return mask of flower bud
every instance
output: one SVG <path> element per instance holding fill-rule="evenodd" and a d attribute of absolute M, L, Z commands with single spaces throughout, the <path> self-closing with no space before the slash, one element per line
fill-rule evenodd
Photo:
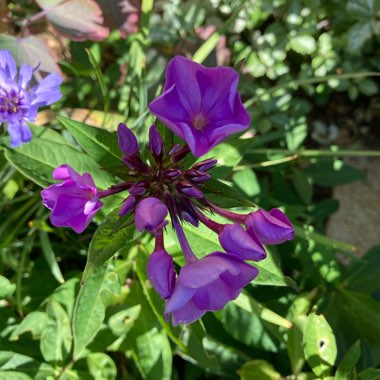
<path fill-rule="evenodd" d="M 137 206 L 135 212 L 135 224 L 137 229 L 142 232 L 146 230 L 147 231 L 153 234 L 160 230 L 167 225 L 168 222 L 165 219 L 168 213 L 168 210 L 165 204 L 160 200 L 151 196 L 140 201 Z"/>
<path fill-rule="evenodd" d="M 201 190 L 194 186 L 193 187 L 191 183 L 184 181 L 183 181 L 177 184 L 177 190 L 181 192 L 183 194 L 194 197 L 195 198 L 202 198 L 205 196 L 204 195 Z"/>
<path fill-rule="evenodd" d="M 164 299 L 168 299 L 171 295 L 175 286 L 176 274 L 174 267 L 173 260 L 172 256 L 167 253 L 164 249 L 159 249 L 161 250 L 154 251 L 149 258 L 147 269 L 148 277 L 157 293 Z"/>
<path fill-rule="evenodd" d="M 248 228 L 252 228 L 262 243 L 268 245 L 279 244 L 294 238 L 294 230 L 292 224 L 283 212 L 275 208 L 268 212 L 262 209 L 249 214 L 246 220 L 246 224 Z"/>
<path fill-rule="evenodd" d="M 215 159 L 207 159 L 197 163 L 192 166 L 192 169 L 200 171 L 207 171 L 211 169 L 217 164 L 217 160 Z"/>
<path fill-rule="evenodd" d="M 124 200 L 124 201 L 119 211 L 119 216 L 121 217 L 129 213 L 133 208 L 135 206 L 136 200 L 135 196 L 131 195 Z"/>
<path fill-rule="evenodd" d="M 162 155 L 163 149 L 163 140 L 156 126 L 152 125 L 150 128 L 149 133 L 149 141 L 148 146 L 151 151 L 152 151 L 153 155 L 157 157 Z"/>
<path fill-rule="evenodd" d="M 134 185 L 129 189 L 129 193 L 132 195 L 141 195 L 145 193 L 148 187 L 148 182 L 146 181 L 140 181 Z"/>
<path fill-rule="evenodd" d="M 118 143 L 121 150 L 125 156 L 129 157 L 137 154 L 139 150 L 138 143 L 138 142 L 134 134 L 124 123 L 120 123 L 118 126 L 118 132 L 117 130 L 118 138 Z"/>

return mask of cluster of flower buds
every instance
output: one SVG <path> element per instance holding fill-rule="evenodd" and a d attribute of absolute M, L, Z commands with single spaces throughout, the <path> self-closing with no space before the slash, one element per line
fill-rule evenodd
<path fill-rule="evenodd" d="M 228 68 L 209 69 L 178 56 L 169 63 L 164 93 L 150 105 L 150 110 L 187 143 L 182 146 L 178 144 L 166 148 L 156 125 L 152 125 L 149 131 L 148 153 L 149 159 L 144 159 L 140 154 L 138 141 L 132 131 L 124 124 L 118 125 L 118 142 L 126 168 L 126 176 L 121 183 L 102 191 L 97 189 L 90 174 L 81 175 L 67 165 L 62 165 L 54 171 L 53 177 L 61 182 L 50 186 L 42 191 L 43 202 L 51 211 L 51 222 L 56 226 L 67 226 L 79 233 L 85 229 L 102 205 L 101 199 L 126 190 L 129 194 L 125 199 L 119 210 L 120 217 L 133 213 L 136 228 L 142 232 L 146 231 L 155 237 L 155 248 L 149 259 L 147 271 L 149 278 L 155 289 L 165 301 L 165 317 L 172 315 L 172 324 L 190 323 L 198 319 L 207 312 L 220 309 L 240 294 L 241 290 L 257 276 L 258 269 L 246 261 L 256 262 L 265 259 L 266 253 L 263 245 L 278 244 L 293 238 L 294 230 L 286 216 L 278 208 L 267 212 L 261 209 L 246 215 L 235 213 L 209 201 L 203 190 L 211 176 L 209 172 L 217 163 L 213 158 L 199 161 L 187 169 L 184 164 L 184 158 L 191 152 L 197 157 L 204 154 L 230 134 L 248 127 L 249 117 L 242 105 L 237 90 L 237 73 Z M 183 221 L 197 228 L 201 223 L 218 235 L 221 248 L 199 259 L 190 246 L 182 226 Z M 168 223 L 168 217 L 177 236 L 186 263 L 177 273 L 171 255 L 165 250 L 164 231 Z M 223 225 L 210 218 L 213 213 L 219 215 L 227 221 Z M 165 108 L 173 101 L 177 111 Z"/>

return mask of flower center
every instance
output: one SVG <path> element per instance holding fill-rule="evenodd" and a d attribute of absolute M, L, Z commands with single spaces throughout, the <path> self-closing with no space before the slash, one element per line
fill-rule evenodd
<path fill-rule="evenodd" d="M 8 91 L 3 91 L 1 92 L 0 93 L 0 114 L 4 114 L 11 115 L 15 114 L 21 110 L 22 106 L 22 96 L 16 92 L 14 91 L 6 92 Z"/>
<path fill-rule="evenodd" d="M 203 114 L 200 113 L 194 117 L 193 120 L 193 124 L 194 128 L 198 130 L 202 130 L 206 127 L 207 123 L 207 119 L 205 118 Z"/>

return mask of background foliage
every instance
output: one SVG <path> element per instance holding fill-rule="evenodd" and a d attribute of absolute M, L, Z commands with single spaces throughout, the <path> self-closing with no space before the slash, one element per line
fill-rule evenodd
<path fill-rule="evenodd" d="M 365 179 L 363 173 L 344 162 L 345 148 L 359 140 L 378 148 L 379 70 L 380 2 L 373 0 L 315 1 L 303 0 L 265 0 L 144 1 L 115 9 L 115 1 L 65 1 L 76 17 L 66 18 L 67 11 L 58 5 L 54 11 L 35 15 L 60 1 L 23 1 L 9 1 L 1 7 L 0 48 L 9 48 L 19 62 L 42 63 L 35 77 L 51 72 L 64 73 L 63 99 L 50 110 L 40 113 L 32 142 L 15 150 L 8 149 L 7 137 L 1 137 L 0 164 L 0 379 L 191 379 L 218 378 L 265 379 L 306 379 L 323 378 L 372 380 L 380 378 L 380 258 L 380 246 L 375 246 L 359 259 L 352 245 L 324 236 L 326 221 L 340 206 L 331 196 L 331 187 Z M 132 227 L 122 227 L 111 211 L 120 200 L 107 204 L 94 223 L 80 236 L 67 229 L 52 228 L 40 197 L 41 187 L 52 183 L 52 169 L 65 162 L 80 172 L 92 172 L 98 187 L 105 188 L 115 183 L 114 175 L 103 169 L 118 163 L 119 155 L 114 131 L 119 121 L 126 121 L 143 141 L 154 118 L 147 111 L 148 104 L 161 90 L 166 63 L 175 54 L 187 55 L 208 65 L 229 64 L 241 73 L 240 92 L 252 119 L 252 129 L 239 140 L 232 138 L 209 153 L 220 160 L 213 176 L 226 181 L 218 201 L 227 207 L 244 206 L 249 199 L 267 209 L 282 205 L 296 227 L 296 240 L 270 249 L 268 259 L 259 264 L 260 275 L 243 294 L 221 311 L 209 314 L 193 325 L 174 328 L 163 319 L 163 304 L 146 278 L 146 263 L 153 246 L 148 237 L 137 234 Z M 217 243 L 205 228 L 185 230 L 198 255 L 211 252 Z M 179 247 L 168 228 L 168 249 L 179 262 Z M 379 155 L 376 150 L 356 154 Z M 99 8 L 105 13 L 105 22 L 99 15 Z M 360 126 L 352 133 L 352 122 Z"/>

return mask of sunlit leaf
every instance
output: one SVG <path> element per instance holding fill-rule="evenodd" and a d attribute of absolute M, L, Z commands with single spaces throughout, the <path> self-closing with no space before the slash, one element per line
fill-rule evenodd
<path fill-rule="evenodd" d="M 39 5 L 47 12 L 47 17 L 55 26 L 58 30 L 73 40 L 80 41 L 87 40 L 87 39 L 96 41 L 105 39 L 109 33 L 109 29 L 103 26 L 103 20 L 102 11 L 97 3 L 93 0 L 36 0 Z"/>
<path fill-rule="evenodd" d="M 19 38 L 9 35 L 0 34 L 0 49 L 8 49 L 11 53 L 18 65 L 27 64 L 34 68 L 38 66 L 38 72 L 55 73 L 61 75 L 61 71 L 57 63 L 58 58 L 54 52 L 48 46 L 44 39 L 33 35 L 23 38 Z"/>

